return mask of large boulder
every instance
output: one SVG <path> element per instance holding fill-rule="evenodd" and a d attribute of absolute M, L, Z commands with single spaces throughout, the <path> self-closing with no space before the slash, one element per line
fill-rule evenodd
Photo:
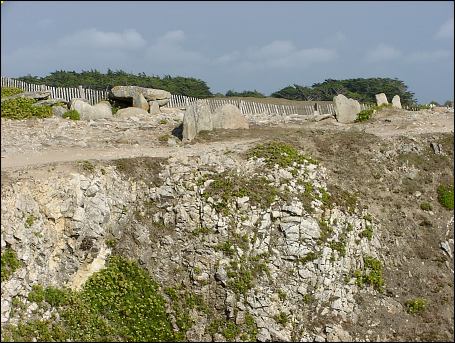
<path fill-rule="evenodd" d="M 38 100 L 48 99 L 50 97 L 51 93 L 50 91 L 37 91 L 35 92 L 26 92 L 6 97 L 2 98 L 1 99 L 2 102 L 6 100 L 8 100 L 18 98 L 26 98 Z"/>
<path fill-rule="evenodd" d="M 68 110 L 68 108 L 67 107 L 59 106 L 53 106 L 52 109 L 53 116 L 58 117 L 63 117 L 63 116 Z"/>
<path fill-rule="evenodd" d="M 140 108 L 146 111 L 150 110 L 149 109 L 149 104 L 145 98 L 142 93 L 138 93 L 133 96 L 133 107 Z"/>
<path fill-rule="evenodd" d="M 341 123 L 353 123 L 357 118 L 357 114 L 361 111 L 361 107 L 359 102 L 353 99 L 348 98 L 341 94 L 339 94 L 333 98 L 334 105 L 336 114 L 336 120 Z"/>
<path fill-rule="evenodd" d="M 389 103 L 385 94 L 386 93 L 375 94 L 377 105 L 378 106 L 380 106 L 384 104 L 389 104 Z"/>
<path fill-rule="evenodd" d="M 392 100 L 392 105 L 393 107 L 401 109 L 402 108 L 401 101 L 399 95 L 395 95 Z"/>
<path fill-rule="evenodd" d="M 217 108 L 213 114 L 212 117 L 213 128 L 216 129 L 220 128 L 221 129 L 249 129 L 249 124 L 248 122 L 241 112 L 239 108 L 234 105 L 230 104 L 226 104 Z"/>
<path fill-rule="evenodd" d="M 186 111 L 183 122 L 183 140 L 188 141 L 192 140 L 196 135 L 198 133 L 202 131 L 210 131 L 213 129 L 212 116 L 208 104 L 204 101 L 199 100 L 189 106 Z"/>
<path fill-rule="evenodd" d="M 123 118 L 129 118 L 135 116 L 140 116 L 138 117 L 145 116 L 150 117 L 149 113 L 145 110 L 140 108 L 134 107 L 129 107 L 127 108 L 121 109 L 116 112 L 116 117 Z"/>
<path fill-rule="evenodd" d="M 159 89 L 147 88 L 135 86 L 116 86 L 111 89 L 110 93 L 110 97 L 121 100 L 131 100 L 139 94 L 142 94 L 146 100 L 150 101 L 157 100 L 161 100 L 162 105 L 160 106 L 167 104 L 167 103 L 171 97 L 171 93 L 164 90 Z"/>
<path fill-rule="evenodd" d="M 82 99 L 72 99 L 70 105 L 70 110 L 75 110 L 79 112 L 81 120 L 91 120 L 107 118 L 112 118 L 112 109 L 110 103 L 106 101 L 102 101 L 99 103 L 93 106 L 89 104 Z"/>

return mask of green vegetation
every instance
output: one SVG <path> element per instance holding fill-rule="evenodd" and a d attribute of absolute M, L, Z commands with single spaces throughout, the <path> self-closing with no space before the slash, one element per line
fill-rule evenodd
<path fill-rule="evenodd" d="M 320 232 L 320 236 L 318 239 L 318 244 L 322 244 L 326 242 L 332 235 L 334 231 L 334 230 L 329 224 L 326 220 L 322 219 L 319 222 Z"/>
<path fill-rule="evenodd" d="M 370 256 L 363 256 L 364 264 L 364 268 L 363 272 L 359 270 L 354 271 L 354 275 L 356 278 L 356 283 L 359 287 L 363 287 L 364 284 L 366 284 L 381 292 L 383 291 L 384 282 L 383 277 L 383 270 L 382 263 L 377 259 Z"/>
<path fill-rule="evenodd" d="M 169 134 L 165 134 L 163 135 L 162 135 L 158 137 L 158 141 L 163 142 L 167 142 L 170 137 L 170 135 Z"/>
<path fill-rule="evenodd" d="M 107 239 L 105 243 L 106 243 L 106 246 L 110 248 L 114 248 L 118 243 L 118 240 L 115 238 L 109 238 L 111 239 Z"/>
<path fill-rule="evenodd" d="M 87 160 L 85 160 L 80 162 L 79 162 L 82 169 L 88 172 L 94 172 L 95 168 L 95 165 L 91 162 Z"/>
<path fill-rule="evenodd" d="M 25 222 L 25 226 L 28 228 L 32 226 L 35 220 L 35 217 L 33 215 L 29 215 L 26 220 Z"/>
<path fill-rule="evenodd" d="M 274 320 L 279 324 L 280 324 L 284 327 L 288 323 L 289 319 L 287 314 L 283 312 L 280 311 L 279 313 L 274 316 Z"/>
<path fill-rule="evenodd" d="M 279 194 L 277 187 L 273 186 L 264 176 L 257 176 L 247 177 L 231 172 L 225 172 L 212 176 L 213 181 L 205 190 L 203 195 L 206 199 L 212 197 L 216 202 L 215 207 L 218 211 L 222 211 L 226 216 L 229 212 L 228 205 L 232 203 L 238 197 L 243 197 L 248 196 L 251 204 L 260 206 L 266 208 L 270 206 Z"/>
<path fill-rule="evenodd" d="M 302 155 L 297 149 L 290 145 L 282 142 L 272 142 L 268 143 L 262 144 L 250 149 L 247 153 L 247 157 L 263 158 L 268 167 L 273 167 L 276 163 L 279 167 L 284 168 L 289 167 L 295 165 L 301 165 L 307 162 L 317 164 L 317 161 L 309 157 Z"/>
<path fill-rule="evenodd" d="M 357 114 L 357 120 L 356 118 L 355 122 L 360 122 L 365 121 L 371 118 L 374 113 L 383 109 L 392 107 L 392 105 L 390 104 L 383 104 L 379 106 L 373 106 L 367 109 L 363 110 Z"/>
<path fill-rule="evenodd" d="M 266 96 L 256 90 L 252 91 L 248 91 L 236 92 L 232 90 L 230 90 L 226 92 L 225 96 L 228 97 L 248 97 L 263 98 Z"/>
<path fill-rule="evenodd" d="M 425 211 L 431 211 L 432 209 L 432 207 L 430 203 L 426 202 L 422 202 L 420 205 L 420 208 Z"/>
<path fill-rule="evenodd" d="M 328 79 L 321 83 L 314 83 L 311 87 L 301 86 L 296 84 L 284 88 L 272 94 L 271 97 L 283 98 L 291 100 L 318 101 L 332 101 L 334 96 L 338 94 L 342 94 L 350 98 L 352 98 L 364 103 L 376 103 L 375 95 L 379 93 L 385 93 L 388 99 L 392 99 L 395 94 L 399 95 L 402 104 L 408 106 L 416 103 L 414 97 L 414 93 L 408 91 L 408 87 L 401 81 L 397 79 L 383 78 L 358 78 L 341 80 Z"/>
<path fill-rule="evenodd" d="M 367 225 L 363 231 L 359 233 L 359 236 L 362 238 L 366 238 L 370 241 L 372 240 L 373 234 L 373 228 L 371 226 Z"/>
<path fill-rule="evenodd" d="M 14 87 L 2 87 L 1 90 L 1 98 L 7 97 L 23 93 L 24 92 L 22 89 Z"/>
<path fill-rule="evenodd" d="M 173 341 L 180 337 L 174 333 L 169 317 L 166 312 L 164 299 L 159 290 L 158 284 L 150 278 L 147 272 L 139 267 L 136 263 L 114 255 L 109 260 L 106 268 L 92 275 L 79 292 L 74 292 L 49 287 L 45 289 L 39 286 L 35 286 L 28 298 L 33 301 L 44 301 L 57 308 L 60 316 L 60 321 L 46 320 L 34 320 L 20 324 L 16 327 L 11 325 L 4 328 L 3 336 L 4 340 L 23 341 L 30 341 L 34 338 L 40 341 Z"/>
<path fill-rule="evenodd" d="M 211 321 L 210 325 L 208 326 L 207 331 L 213 337 L 214 333 L 219 333 L 223 335 L 226 339 L 226 341 L 232 342 L 233 341 L 239 341 L 252 342 L 256 340 L 258 329 L 253 316 L 247 312 L 244 318 L 244 322 L 240 324 L 236 324 L 235 322 L 231 320 L 221 319 L 217 318 Z"/>
<path fill-rule="evenodd" d="M 66 112 L 65 112 L 62 117 L 77 121 L 78 120 L 80 120 L 80 115 L 78 111 L 76 110 L 71 110 Z"/>
<path fill-rule="evenodd" d="M 341 241 L 334 241 L 330 242 L 330 245 L 329 245 L 331 249 L 338 252 L 341 257 L 344 257 L 346 254 L 346 240 L 344 239 L 339 240 Z"/>
<path fill-rule="evenodd" d="M 447 209 L 452 210 L 454 209 L 454 188 L 453 184 L 451 185 L 442 185 L 438 186 L 437 190 L 438 196 L 438 200 L 441 205 Z"/>
<path fill-rule="evenodd" d="M 426 300 L 421 298 L 417 298 L 409 300 L 406 303 L 406 309 L 408 313 L 413 314 L 418 314 L 422 312 L 423 312 L 426 307 Z"/>
<path fill-rule="evenodd" d="M 22 265 L 21 261 L 17 259 L 17 257 L 16 253 L 13 249 L 9 248 L 5 248 L 1 255 L 1 280 L 2 282 L 8 280 L 13 273 L 18 269 L 22 267 Z"/>
<path fill-rule="evenodd" d="M 319 252 L 309 252 L 303 257 L 299 258 L 298 262 L 299 261 L 302 264 L 306 264 L 307 262 L 311 262 L 315 260 L 321 256 L 321 253 Z"/>
<path fill-rule="evenodd" d="M 164 125 L 168 123 L 169 122 L 165 119 L 161 119 L 159 122 L 159 124 L 160 124 Z"/>
<path fill-rule="evenodd" d="M 52 108 L 49 106 L 43 106 L 35 107 L 31 106 L 37 101 L 33 99 L 23 98 L 16 98 L 3 101 L 1 105 L 1 117 L 10 119 L 14 119 L 18 120 L 32 118 L 47 118 L 52 116 Z"/>
<path fill-rule="evenodd" d="M 198 79 L 178 76 L 174 77 L 167 75 L 163 77 L 155 76 L 149 76 L 144 73 L 138 73 L 137 75 L 120 70 L 114 71 L 108 69 L 107 73 L 102 73 L 96 70 L 84 71 L 79 73 L 74 71 L 55 71 L 44 77 L 40 77 L 28 75 L 17 79 L 28 83 L 39 84 L 43 84 L 56 87 L 78 87 L 80 84 L 93 89 L 104 90 L 109 89 L 115 86 L 126 85 L 132 85 L 150 88 L 162 89 L 170 92 L 173 94 L 177 94 L 199 98 L 206 98 L 212 96 L 208 86 L 204 81 Z"/>

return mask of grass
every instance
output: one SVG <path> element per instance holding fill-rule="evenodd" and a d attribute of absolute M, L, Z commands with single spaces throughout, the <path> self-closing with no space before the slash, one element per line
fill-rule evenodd
<path fill-rule="evenodd" d="M 74 110 L 70 110 L 70 111 L 65 112 L 62 117 L 65 118 L 67 118 L 76 121 L 80 120 L 80 113 L 78 111 Z"/>
<path fill-rule="evenodd" d="M 454 188 L 453 184 L 451 185 L 439 185 L 437 189 L 439 203 L 445 208 L 451 210 L 455 209 L 454 208 Z"/>
<path fill-rule="evenodd" d="M 409 314 L 419 314 L 423 312 L 425 310 L 426 306 L 426 300 L 421 298 L 414 298 L 416 299 L 411 299 L 406 302 L 406 309 Z"/>
<path fill-rule="evenodd" d="M 22 267 L 22 263 L 21 261 L 17 259 L 17 255 L 15 251 L 13 249 L 9 248 L 5 248 L 1 255 L 1 280 L 2 282 L 8 280 L 13 273 L 17 270 Z"/>

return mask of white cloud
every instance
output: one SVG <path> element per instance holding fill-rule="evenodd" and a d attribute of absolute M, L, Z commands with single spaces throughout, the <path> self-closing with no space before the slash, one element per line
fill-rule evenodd
<path fill-rule="evenodd" d="M 321 63 L 330 61 L 336 58 L 337 54 L 334 49 L 316 48 L 303 48 L 299 49 L 293 42 L 286 40 L 276 40 L 262 46 L 251 47 L 242 52 L 236 51 L 222 55 L 214 60 L 215 64 L 223 63 L 226 64 L 231 64 L 231 68 L 245 72 L 268 69 L 282 69 L 305 68 L 314 63 Z"/>
<path fill-rule="evenodd" d="M 401 51 L 391 46 L 382 43 L 378 45 L 373 49 L 367 52 L 365 57 L 368 62 L 380 62 L 384 61 L 393 60 L 401 57 L 402 55 Z"/>
<path fill-rule="evenodd" d="M 437 39 L 453 39 L 454 37 L 454 18 L 450 18 L 448 21 L 441 25 L 438 31 L 436 32 L 435 37 Z"/>
<path fill-rule="evenodd" d="M 191 50 L 184 47 L 184 43 L 186 39 L 185 34 L 181 29 L 167 32 L 162 36 L 157 39 L 155 43 L 146 49 L 146 57 L 153 62 L 168 63 L 170 62 L 175 63 L 185 62 L 186 63 L 195 63 L 200 64 L 207 63 L 207 58 L 200 53 L 196 51 Z"/>
<path fill-rule="evenodd" d="M 450 56 L 450 51 L 446 50 L 435 50 L 437 51 L 423 52 L 414 52 L 409 54 L 406 58 L 406 60 L 413 62 L 432 62 L 447 58 Z"/>
<path fill-rule="evenodd" d="M 75 47 L 80 48 L 103 49 L 138 49 L 145 46 L 146 42 L 139 32 L 133 29 L 127 29 L 122 32 L 105 32 L 92 28 L 90 29 L 82 30 L 61 38 L 57 43 L 63 47 Z"/>

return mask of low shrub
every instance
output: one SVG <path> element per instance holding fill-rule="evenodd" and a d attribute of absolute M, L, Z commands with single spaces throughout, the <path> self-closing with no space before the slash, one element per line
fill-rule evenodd
<path fill-rule="evenodd" d="M 422 313 L 426 306 L 426 300 L 421 298 L 416 298 L 414 299 L 408 300 L 406 303 L 406 309 L 409 314 L 417 314 Z"/>
<path fill-rule="evenodd" d="M 367 109 L 360 111 L 357 115 L 357 120 L 356 118 L 355 122 L 360 122 L 368 120 L 372 117 L 373 114 L 385 108 L 389 108 L 392 107 L 392 104 L 383 104 L 379 106 L 374 106 Z"/>
<path fill-rule="evenodd" d="M 80 113 L 76 110 L 71 110 L 66 112 L 65 112 L 62 117 L 65 118 L 67 118 L 73 120 L 80 120 Z"/>
<path fill-rule="evenodd" d="M 6 248 L 1 255 L 1 280 L 2 282 L 8 280 L 13 273 L 22 266 L 22 263 L 17 258 L 16 252 L 10 248 Z"/>
<path fill-rule="evenodd" d="M 1 90 L 1 98 L 7 97 L 23 93 L 24 92 L 22 89 L 14 87 L 2 87 Z"/>
<path fill-rule="evenodd" d="M 52 108 L 49 106 L 43 106 L 35 107 L 31 106 L 37 101 L 33 99 L 23 98 L 16 98 L 3 101 L 1 105 L 1 117 L 6 118 L 19 120 L 23 119 L 34 118 L 45 118 L 52 117 Z"/>

